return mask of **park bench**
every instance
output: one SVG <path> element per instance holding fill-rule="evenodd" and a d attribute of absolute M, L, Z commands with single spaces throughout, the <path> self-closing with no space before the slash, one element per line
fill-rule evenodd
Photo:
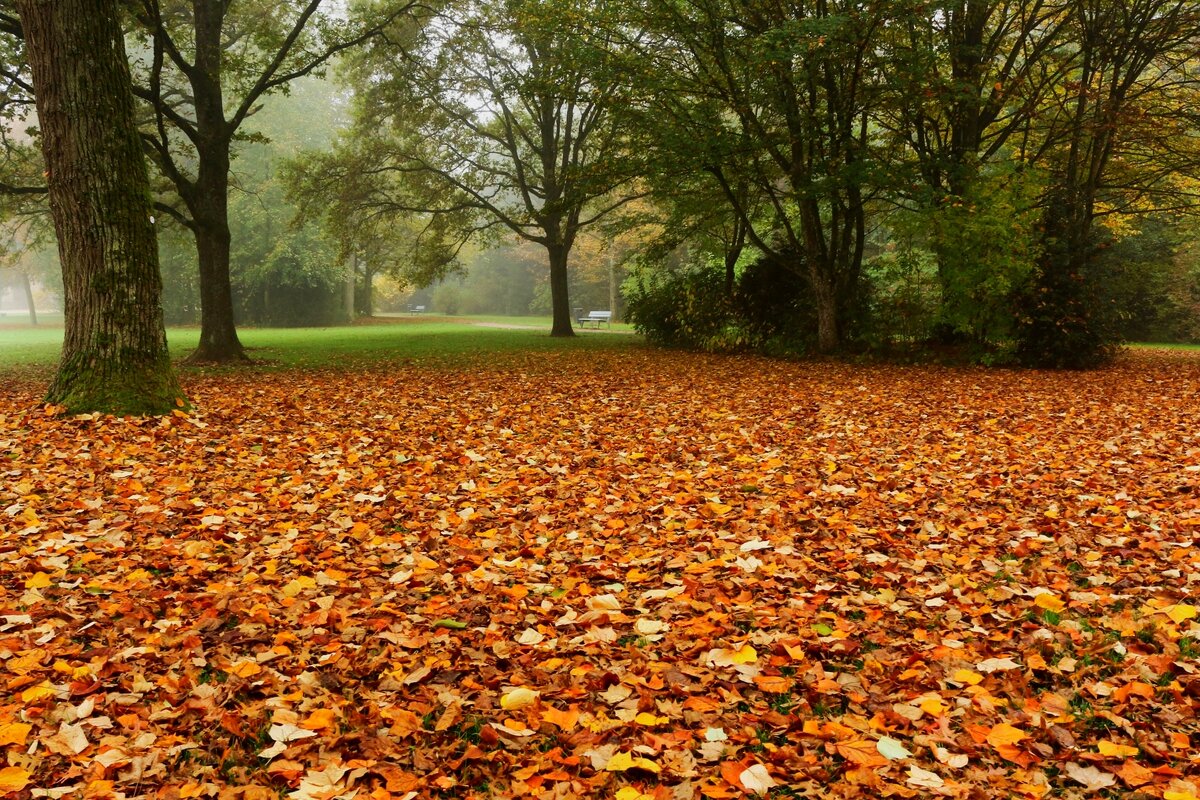
<path fill-rule="evenodd" d="M 577 318 L 577 323 L 584 328 L 593 323 L 598 330 L 602 323 L 611 327 L 611 323 L 612 311 L 594 311 L 589 312 L 586 316 L 581 316 Z"/>
<path fill-rule="evenodd" d="M 410 306 L 410 314 L 420 314 L 426 312 L 426 306 L 422 305 L 417 305 L 415 306 Z"/>

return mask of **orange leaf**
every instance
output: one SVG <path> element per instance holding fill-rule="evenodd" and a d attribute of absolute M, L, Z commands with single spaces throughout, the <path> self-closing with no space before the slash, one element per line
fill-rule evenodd
<path fill-rule="evenodd" d="M 1102 740 L 1097 743 L 1099 753 L 1104 756 L 1109 757 L 1119 757 L 1136 756 L 1139 751 L 1137 747 L 1116 743 L 1109 740 Z"/>
<path fill-rule="evenodd" d="M 754 683 L 761 690 L 768 693 L 785 693 L 790 690 L 792 683 L 790 679 L 779 676 L 766 676 L 760 675 L 753 678 Z"/>
<path fill-rule="evenodd" d="M 1126 784 L 1132 788 L 1144 785 L 1151 782 L 1155 776 L 1151 770 L 1138 764 L 1131 760 L 1126 760 L 1121 767 L 1116 773 Z"/>
<path fill-rule="evenodd" d="M 243 661 L 231 666 L 228 670 L 229 674 L 244 678 L 250 678 L 263 672 L 263 667 L 255 661 Z"/>
<path fill-rule="evenodd" d="M 740 777 L 746 766 L 739 762 L 727 761 L 720 764 L 720 772 L 723 779 L 731 785 L 741 788 Z"/>
<path fill-rule="evenodd" d="M 309 730 L 334 729 L 336 722 L 336 715 L 334 711 L 329 709 L 319 709 L 314 711 L 301 723 L 301 727 Z"/>
<path fill-rule="evenodd" d="M 25 723 L 8 723 L 10 724 L 0 725 L 0 746 L 7 745 L 16 745 L 21 746 L 25 745 L 27 738 L 32 726 Z"/>
<path fill-rule="evenodd" d="M 1055 595 L 1048 593 L 1043 593 L 1037 595 L 1034 601 L 1035 605 L 1043 609 L 1060 614 L 1065 608 L 1067 604 Z"/>
<path fill-rule="evenodd" d="M 557 726 L 564 731 L 570 731 L 574 729 L 578 723 L 580 716 L 580 711 L 574 707 L 564 711 L 553 707 L 548 707 L 543 711 L 542 716 L 543 721 Z"/>
<path fill-rule="evenodd" d="M 836 753 L 852 763 L 862 767 L 872 768 L 886 765 L 890 762 L 878 752 L 875 741 L 866 740 L 852 740 L 831 745 Z"/>
<path fill-rule="evenodd" d="M 1113 692 L 1113 697 L 1119 702 L 1125 702 L 1131 694 L 1148 699 L 1153 699 L 1155 695 L 1154 687 L 1149 684 L 1138 681 L 1133 681 L 1120 687 Z"/>

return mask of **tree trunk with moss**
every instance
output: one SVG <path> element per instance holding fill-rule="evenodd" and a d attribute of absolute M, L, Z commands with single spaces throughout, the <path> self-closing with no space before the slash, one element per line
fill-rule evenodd
<path fill-rule="evenodd" d="M 63 272 L 66 328 L 61 362 L 46 400 L 74 412 L 101 411 L 119 414 L 161 414 L 186 403 L 169 361 L 161 304 L 161 285 L 147 169 L 134 117 L 133 95 L 116 0 L 17 0 L 33 77 L 52 211 Z"/>

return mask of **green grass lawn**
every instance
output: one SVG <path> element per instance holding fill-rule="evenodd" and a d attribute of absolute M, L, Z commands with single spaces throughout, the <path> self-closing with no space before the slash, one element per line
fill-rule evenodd
<path fill-rule="evenodd" d="M 471 315 L 449 316 L 434 314 L 424 314 L 413 318 L 420 319 L 443 320 L 468 320 L 475 322 L 497 325 L 526 326 L 550 331 L 552 324 L 552 317 L 531 315 L 517 316 L 489 315 Z M 607 331 L 634 332 L 633 326 L 627 323 L 613 323 L 608 326 L 600 326 L 599 331 Z M 578 331 L 582 328 L 572 319 L 573 325 Z M 597 330 L 592 325 L 585 330 Z"/>
<path fill-rule="evenodd" d="M 1191 350 L 1200 350 L 1200 344 L 1183 344 L 1171 343 L 1167 344 L 1161 343 L 1147 343 L 1139 342 L 1126 345 L 1132 348 L 1145 349 Z"/>
<path fill-rule="evenodd" d="M 639 339 L 627 336 L 582 336 L 571 339 L 552 339 L 542 330 L 518 330 L 482 327 L 464 322 L 443 322 L 436 318 L 427 317 L 405 323 L 318 328 L 241 328 L 238 333 L 252 358 L 269 367 L 357 367 L 401 359 L 444 360 L 459 363 L 495 352 L 557 350 L 580 348 L 595 349 L 635 346 Z M 59 357 L 63 332 L 61 327 L 0 326 L 0 368 L 16 366 L 53 366 Z M 198 344 L 199 328 L 168 328 L 168 341 L 174 359 L 185 358 Z"/>

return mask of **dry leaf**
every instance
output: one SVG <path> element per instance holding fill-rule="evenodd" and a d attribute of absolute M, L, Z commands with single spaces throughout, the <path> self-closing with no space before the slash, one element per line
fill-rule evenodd
<path fill-rule="evenodd" d="M 755 794 L 763 795 L 769 792 L 771 788 L 777 785 L 768 772 L 765 766 L 758 764 L 754 764 L 742 771 L 738 777 L 738 781 L 744 789 Z"/>
<path fill-rule="evenodd" d="M 1115 777 L 1111 774 L 1102 771 L 1093 766 L 1085 767 L 1076 762 L 1067 762 L 1064 770 L 1071 779 L 1083 785 L 1090 791 L 1098 791 L 1113 786 L 1116 782 Z"/>

